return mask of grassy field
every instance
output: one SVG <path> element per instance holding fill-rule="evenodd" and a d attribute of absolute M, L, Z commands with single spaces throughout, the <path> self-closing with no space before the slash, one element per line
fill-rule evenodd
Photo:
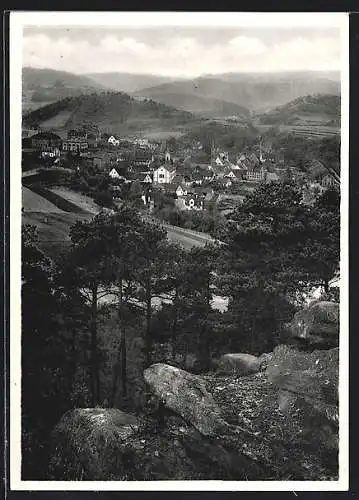
<path fill-rule="evenodd" d="M 25 213 L 29 211 L 33 211 L 41 213 L 62 213 L 63 211 L 52 203 L 47 200 L 38 194 L 35 193 L 29 189 L 23 186 L 22 189 L 22 206 Z"/>
<path fill-rule="evenodd" d="M 54 212 L 48 213 L 33 211 L 25 211 L 22 215 L 22 224 L 30 224 L 37 227 L 39 236 L 39 246 L 46 254 L 53 258 L 57 257 L 69 246 L 70 242 L 69 232 L 72 225 L 79 220 L 90 220 L 93 214 L 78 214 L 62 212 Z"/>
<path fill-rule="evenodd" d="M 40 245 L 45 253 L 54 258 L 61 254 L 64 249 L 70 244 L 69 232 L 72 225 L 79 220 L 90 220 L 98 211 L 98 206 L 89 198 L 73 191 L 62 188 L 56 188 L 46 189 L 42 188 L 36 193 L 25 187 L 23 189 L 23 201 L 24 211 L 22 215 L 22 223 L 35 225 L 38 228 L 39 234 Z M 195 246 L 204 246 L 207 241 L 211 239 L 208 235 L 195 234 L 182 228 L 170 227 L 166 227 L 168 240 L 179 244 L 185 248 L 189 249 Z"/>
<path fill-rule="evenodd" d="M 176 130 L 170 131 L 172 130 L 157 130 L 159 131 L 144 132 L 142 136 L 150 140 L 163 140 L 168 139 L 172 137 L 178 138 L 183 136 L 184 132 Z"/>
<path fill-rule="evenodd" d="M 77 192 L 69 190 L 64 187 L 54 187 L 48 190 L 61 197 L 85 211 L 93 214 L 97 214 L 100 210 L 100 207 L 89 197 Z"/>
<path fill-rule="evenodd" d="M 39 193 L 36 193 L 26 187 L 22 187 L 22 201 L 24 210 L 22 214 L 22 224 L 31 224 L 37 227 L 39 236 L 40 246 L 46 254 L 55 259 L 70 243 L 69 231 L 72 225 L 79 220 L 89 220 L 93 217 L 93 213 L 85 211 L 83 207 L 79 207 L 55 193 L 51 193 L 51 191 L 43 189 L 41 193 L 45 192 L 46 198 Z"/>

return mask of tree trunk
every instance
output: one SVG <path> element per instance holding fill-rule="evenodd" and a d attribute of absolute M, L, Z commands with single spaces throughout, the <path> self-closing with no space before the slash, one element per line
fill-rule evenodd
<path fill-rule="evenodd" d="M 121 371 L 122 391 L 122 395 L 124 399 L 127 397 L 127 356 L 126 335 L 125 329 L 124 326 L 122 330 L 121 349 Z"/>
<path fill-rule="evenodd" d="M 114 406 L 117 389 L 117 383 L 119 378 L 120 372 L 121 374 L 122 394 L 125 398 L 127 395 L 127 366 L 126 343 L 126 337 L 123 318 L 123 312 L 122 308 L 123 304 L 123 281 L 121 278 L 119 288 L 119 301 L 118 318 L 119 324 L 120 342 L 117 353 L 117 357 L 114 368 L 112 385 L 110 401 L 110 406 Z"/>
<path fill-rule="evenodd" d="M 146 291 L 146 323 L 145 346 L 146 352 L 145 354 L 147 366 L 151 365 L 151 349 L 152 345 L 151 338 L 151 318 L 152 314 L 151 303 L 151 278 L 147 284 Z"/>
<path fill-rule="evenodd" d="M 205 312 L 205 316 L 202 327 L 201 332 L 201 339 L 200 339 L 202 355 L 202 360 L 205 368 L 207 371 L 210 367 L 210 345 L 208 337 L 208 320 L 211 307 L 210 306 L 210 275 L 208 275 L 206 286 L 206 290 L 205 303 L 206 307 Z"/>
<path fill-rule="evenodd" d="M 172 357 L 174 361 L 176 353 L 177 332 L 178 312 L 177 308 L 178 306 L 177 302 L 178 300 L 178 291 L 176 287 L 176 291 L 173 303 L 174 316 L 173 320 L 172 329 Z"/>
<path fill-rule="evenodd" d="M 324 291 L 327 295 L 329 292 L 329 281 L 328 279 L 324 279 L 324 285 L 323 283 L 324 289 Z"/>
<path fill-rule="evenodd" d="M 98 357 L 97 334 L 97 319 L 98 297 L 98 288 L 96 284 L 92 288 L 91 318 L 91 382 L 92 402 L 92 406 L 95 407 L 98 403 L 100 398 L 99 375 Z"/>

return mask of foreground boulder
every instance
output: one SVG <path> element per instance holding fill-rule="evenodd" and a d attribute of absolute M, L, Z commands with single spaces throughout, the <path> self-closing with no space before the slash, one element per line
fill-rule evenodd
<path fill-rule="evenodd" d="M 201 378 L 178 368 L 168 365 L 159 363 L 151 366 L 144 371 L 144 378 L 152 393 L 156 395 L 161 401 L 164 406 L 180 416 L 189 423 L 202 434 L 206 436 L 216 436 L 225 426 L 220 410 L 210 394 L 206 390 L 205 384 Z"/>
<path fill-rule="evenodd" d="M 65 414 L 53 432 L 53 440 L 54 446 L 50 466 L 51 476 L 57 480 L 95 480 L 126 479 L 125 471 L 126 467 L 127 440 L 138 430 L 139 423 L 136 417 L 125 413 L 117 409 L 86 408 L 71 410 Z"/>
<path fill-rule="evenodd" d="M 292 338 L 306 346 L 321 349 L 325 349 L 338 347 L 339 343 L 339 304 L 335 302 L 321 301 L 311 305 L 295 314 L 293 319 L 289 326 L 289 332 Z"/>
<path fill-rule="evenodd" d="M 224 354 L 220 359 L 218 365 L 218 373 L 225 374 L 237 376 L 243 376 L 253 374 L 258 372 L 261 365 L 259 360 L 257 357 L 250 354 L 242 353 L 233 353 L 229 354 Z"/>
<path fill-rule="evenodd" d="M 338 394 L 339 372 L 339 349 L 321 350 L 316 350 L 310 353 L 298 351 L 287 346 L 278 346 L 274 351 L 273 356 L 267 367 L 266 374 L 269 380 L 277 390 L 278 402 L 279 409 L 290 418 L 296 418 L 295 413 L 300 409 L 303 414 L 303 440 L 312 446 L 317 447 L 325 453 L 331 450 L 336 452 L 338 447 Z"/>

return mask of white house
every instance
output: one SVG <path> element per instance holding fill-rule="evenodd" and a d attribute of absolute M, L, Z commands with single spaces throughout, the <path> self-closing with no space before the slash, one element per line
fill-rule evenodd
<path fill-rule="evenodd" d="M 215 164 L 219 166 L 223 166 L 224 164 L 224 163 L 220 157 L 217 157 L 215 160 Z"/>
<path fill-rule="evenodd" d="M 176 190 L 176 195 L 180 197 L 183 196 L 187 195 L 187 190 L 184 186 L 180 185 L 179 185 Z"/>
<path fill-rule="evenodd" d="M 117 178 L 118 180 L 121 176 L 118 173 L 116 169 L 114 168 L 113 167 L 109 173 L 109 176 L 113 179 Z"/>
<path fill-rule="evenodd" d="M 150 173 L 143 172 L 140 177 L 139 180 L 144 183 L 150 184 L 154 181 L 152 181 L 152 177 Z"/>
<path fill-rule="evenodd" d="M 108 139 L 108 143 L 114 145 L 114 146 L 118 146 L 119 144 L 119 140 L 114 137 L 115 136 L 110 136 Z"/>
<path fill-rule="evenodd" d="M 166 184 L 171 183 L 176 173 L 175 167 L 171 166 L 162 166 L 153 171 L 153 180 L 154 184 Z"/>

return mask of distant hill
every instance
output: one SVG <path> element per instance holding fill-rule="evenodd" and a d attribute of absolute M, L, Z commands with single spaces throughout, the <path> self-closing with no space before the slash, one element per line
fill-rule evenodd
<path fill-rule="evenodd" d="M 298 98 L 282 106 L 276 108 L 267 113 L 258 116 L 260 123 L 272 125 L 299 125 L 304 124 L 334 126 L 340 126 L 341 106 L 341 101 L 340 96 L 328 94 L 318 94 L 316 95 L 309 95 Z"/>
<path fill-rule="evenodd" d="M 249 73 L 208 76 L 196 78 L 192 80 L 181 80 L 170 82 L 137 91 L 136 95 L 148 97 L 161 102 L 168 98 L 164 96 L 188 95 L 225 101 L 252 110 L 264 112 L 302 96 L 321 93 L 326 94 L 340 94 L 340 83 L 334 74 L 332 79 L 321 73 L 291 73 L 249 74 Z"/>
<path fill-rule="evenodd" d="M 193 94 L 184 94 L 176 93 L 170 94 L 168 93 L 152 95 L 150 91 L 146 97 L 150 97 L 157 102 L 199 115 L 205 117 L 236 117 L 244 119 L 249 118 L 250 113 L 248 109 L 243 106 L 225 101 Z M 140 91 L 141 96 L 146 95 L 146 91 Z"/>
<path fill-rule="evenodd" d="M 28 113 L 24 117 L 24 125 L 32 127 L 40 127 L 44 129 L 62 130 L 79 127 L 86 123 L 91 122 L 102 130 L 120 134 L 142 131 L 168 130 L 180 127 L 196 121 L 196 119 L 192 114 L 148 100 L 144 101 L 137 101 L 125 93 L 108 92 L 104 93 L 84 95 L 76 97 L 66 98 Z"/>
<path fill-rule="evenodd" d="M 108 88 L 89 78 L 88 77 L 67 72 L 48 69 L 41 69 L 24 67 L 22 71 L 22 101 L 24 111 L 37 108 L 64 98 L 108 90 Z"/>
<path fill-rule="evenodd" d="M 83 76 L 90 78 L 93 81 L 102 86 L 112 90 L 115 90 L 127 93 L 132 93 L 141 89 L 158 85 L 176 80 L 175 78 L 170 77 L 146 74 L 136 74 L 116 72 L 111 72 L 107 73 L 90 73 Z"/>

